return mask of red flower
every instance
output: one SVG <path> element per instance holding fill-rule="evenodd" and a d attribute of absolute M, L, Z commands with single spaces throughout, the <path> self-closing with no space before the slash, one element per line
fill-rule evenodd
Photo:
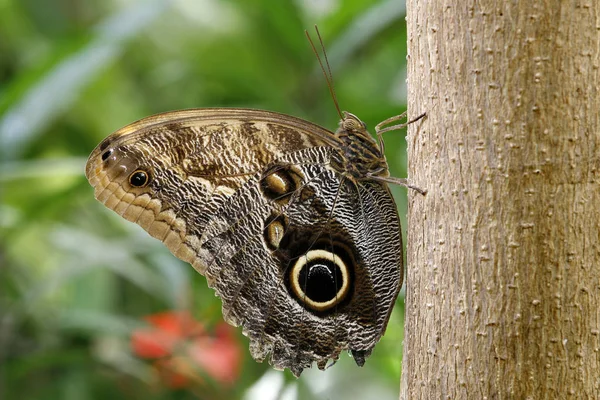
<path fill-rule="evenodd" d="M 145 320 L 149 323 L 150 327 L 137 330 L 132 333 L 131 342 L 133 353 L 142 358 L 155 359 L 154 364 L 164 383 L 171 388 L 180 388 L 188 385 L 191 381 L 202 382 L 201 376 L 203 373 L 224 384 L 233 384 L 239 375 L 242 358 L 240 347 L 229 325 L 222 323 L 216 326 L 214 335 L 209 335 L 205 330 L 203 325 L 186 312 L 165 312 L 146 316 Z"/>

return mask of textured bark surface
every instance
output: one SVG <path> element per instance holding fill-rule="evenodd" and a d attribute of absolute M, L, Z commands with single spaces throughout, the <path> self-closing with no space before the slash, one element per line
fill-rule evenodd
<path fill-rule="evenodd" d="M 429 191 L 426 197 L 411 193 L 409 204 L 405 345 L 401 399 L 600 399 L 600 175 L 600 8 L 596 1 L 554 0 L 532 2 L 479 0 L 475 1 L 407 1 L 409 49 L 409 109 L 414 115 L 427 110 L 428 118 L 409 127 L 409 177 L 414 184 Z"/>

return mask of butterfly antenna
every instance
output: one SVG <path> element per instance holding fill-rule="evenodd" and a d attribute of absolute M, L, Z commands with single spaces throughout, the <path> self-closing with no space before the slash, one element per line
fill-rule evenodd
<path fill-rule="evenodd" d="M 305 34 L 317 59 L 324 76 L 335 106 L 339 116 L 342 120 L 344 115 L 342 115 L 334 88 L 332 74 L 330 66 L 323 41 L 319 31 L 317 25 L 315 25 L 315 30 L 320 43 L 323 54 L 323 57 L 325 60 L 326 69 L 310 35 L 306 29 Z"/>

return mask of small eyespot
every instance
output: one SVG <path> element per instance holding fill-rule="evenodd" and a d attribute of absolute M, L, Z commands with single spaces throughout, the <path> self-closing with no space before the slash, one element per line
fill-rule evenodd
<path fill-rule="evenodd" d="M 277 165 L 268 169 L 263 175 L 260 181 L 260 188 L 263 193 L 268 199 L 280 204 L 286 204 L 294 193 L 302 184 L 302 178 L 299 171 L 294 167 L 286 165 L 286 166 Z"/>
<path fill-rule="evenodd" d="M 140 187 L 145 187 L 149 182 L 150 180 L 149 176 L 145 171 L 141 170 L 135 170 L 129 177 L 129 182 L 132 186 L 142 188 Z"/>
<path fill-rule="evenodd" d="M 109 158 L 113 151 L 113 149 L 109 149 L 103 153 L 101 157 L 102 159 L 102 161 L 106 161 Z"/>
<path fill-rule="evenodd" d="M 284 237 L 289 225 L 289 221 L 287 219 L 284 215 L 277 215 L 269 217 L 265 223 L 265 227 L 263 231 L 264 240 L 266 245 L 269 250 L 274 251 L 278 249 Z"/>

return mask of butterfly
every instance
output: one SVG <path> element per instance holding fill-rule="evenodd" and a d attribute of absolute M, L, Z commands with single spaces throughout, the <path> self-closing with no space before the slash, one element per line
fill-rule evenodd
<path fill-rule="evenodd" d="M 340 112 L 332 89 L 332 94 L 341 119 L 338 129 L 334 132 L 300 118 L 268 111 L 236 108 L 210 108 L 173 111 L 148 117 L 121 128 L 102 141 L 89 156 L 85 172 L 98 200 L 124 218 L 141 226 L 152 236 L 162 241 L 174 255 L 193 266 L 222 300 L 223 319 L 232 325 L 239 326 L 250 341 L 250 352 L 257 361 L 268 359 L 276 369 L 289 369 L 296 376 L 315 362 L 320 370 L 338 359 L 341 351 L 348 350 L 358 365 L 362 366 L 385 330 L 403 280 L 403 262 L 400 220 L 388 184 L 402 184 L 423 193 L 403 179 L 390 177 L 381 134 L 403 128 L 406 124 L 389 125 L 404 118 L 405 114 L 388 119 L 376 127 L 377 142 L 368 132 L 365 124 L 353 114 Z M 332 88 L 330 71 L 327 83 Z"/>

